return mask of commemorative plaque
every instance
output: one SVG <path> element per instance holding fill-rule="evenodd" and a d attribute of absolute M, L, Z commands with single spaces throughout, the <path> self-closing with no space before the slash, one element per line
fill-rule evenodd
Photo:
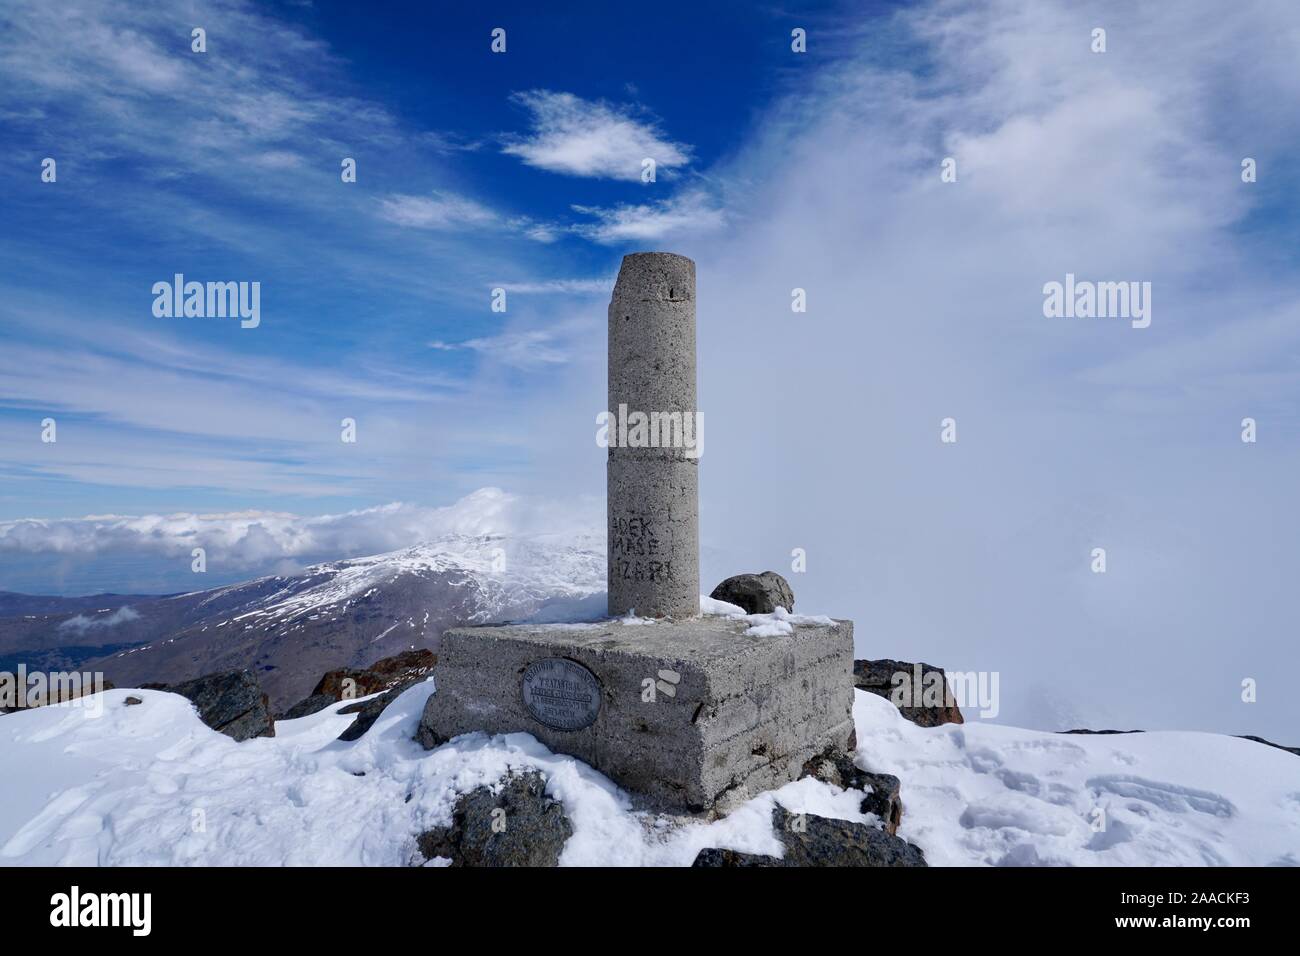
<path fill-rule="evenodd" d="M 521 687 L 523 702 L 530 713 L 543 724 L 554 729 L 571 731 L 585 728 L 596 720 L 601 704 L 601 684 L 590 670 L 574 661 L 563 658 L 545 658 L 534 662 L 528 666 L 523 675 Z"/>

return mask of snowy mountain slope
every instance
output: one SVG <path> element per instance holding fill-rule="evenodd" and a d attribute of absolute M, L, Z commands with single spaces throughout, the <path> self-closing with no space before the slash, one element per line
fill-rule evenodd
<path fill-rule="evenodd" d="M 416 832 L 448 822 L 457 794 L 496 780 L 510 768 L 539 768 L 574 825 L 561 864 L 688 865 L 706 845 L 779 855 L 781 847 L 769 825 L 774 799 L 793 810 L 863 822 L 859 795 L 807 778 L 752 800 L 721 821 L 704 824 L 631 811 L 628 797 L 604 777 L 572 758 L 553 754 L 529 735 L 467 735 L 429 753 L 410 740 L 433 681 L 403 693 L 365 737 L 350 744 L 333 739 L 353 718 L 327 711 L 277 725 L 277 736 L 237 743 L 201 725 L 187 701 L 171 694 L 135 691 L 144 704 L 125 707 L 126 691 L 108 691 L 98 720 L 81 708 L 51 707 L 14 714 L 0 721 L 0 777 L 7 781 L 0 816 L 0 864 L 160 865 L 407 864 L 414 858 Z M 1294 864 L 1300 861 L 1300 758 L 1237 738 L 1195 732 L 1080 738 L 974 723 L 922 729 L 903 720 L 887 700 L 859 692 L 855 703 L 860 765 L 900 775 L 905 809 L 900 835 L 922 847 L 931 865 L 1060 863 L 1077 865 Z M 1106 808 L 1107 829 L 1094 833 L 1089 816 L 1096 805 Z"/>
<path fill-rule="evenodd" d="M 246 668 L 255 672 L 278 711 L 306 696 L 324 671 L 343 666 L 361 666 L 416 646 L 436 649 L 437 638 L 445 627 L 573 613 L 574 606 L 603 592 L 606 583 L 602 541 L 596 539 L 450 534 L 430 542 L 390 553 L 315 565 L 296 575 L 269 577 L 169 599 L 187 606 L 187 623 L 182 627 L 164 630 L 150 642 L 88 661 L 85 669 L 100 669 L 118 686 L 181 681 L 215 671 Z"/>

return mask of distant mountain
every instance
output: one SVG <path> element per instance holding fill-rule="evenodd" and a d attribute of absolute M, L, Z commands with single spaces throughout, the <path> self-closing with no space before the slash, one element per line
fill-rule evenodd
<path fill-rule="evenodd" d="M 21 662 L 31 670 L 78 670 L 88 659 L 143 642 L 167 630 L 184 626 L 191 603 L 152 595 L 100 594 L 82 597 L 56 597 L 0 592 L 0 671 L 13 671 Z"/>
<path fill-rule="evenodd" d="M 174 683 L 215 671 L 244 668 L 254 671 L 278 711 L 306 696 L 325 671 L 343 666 L 359 667 L 414 647 L 435 649 L 440 632 L 451 626 L 526 619 L 545 620 L 598 616 L 604 611 L 605 564 L 603 542 L 596 539 L 454 535 L 392 553 L 315 565 L 295 575 L 259 578 L 245 583 L 168 597 L 108 596 L 66 599 L 0 594 L 0 663 L 25 661 L 29 668 L 100 670 L 119 688 L 154 682 Z"/>

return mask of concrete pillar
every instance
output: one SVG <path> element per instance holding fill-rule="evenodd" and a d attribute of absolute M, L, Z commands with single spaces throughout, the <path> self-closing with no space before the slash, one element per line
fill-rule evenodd
<path fill-rule="evenodd" d="M 608 611 L 615 617 L 634 611 L 640 616 L 684 618 L 699 614 L 698 449 L 681 441 L 664 443 L 664 435 L 701 438 L 702 424 L 697 417 L 695 267 L 693 260 L 670 253 L 636 253 L 624 257 L 608 311 L 608 409 L 611 414 L 607 468 L 608 560 Z"/>

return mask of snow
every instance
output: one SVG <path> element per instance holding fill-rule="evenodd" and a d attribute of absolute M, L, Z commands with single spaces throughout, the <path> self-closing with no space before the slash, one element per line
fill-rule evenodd
<path fill-rule="evenodd" d="M 282 592 L 259 599 L 255 608 L 231 620 L 305 618 L 312 620 L 324 612 L 365 599 L 406 576 L 427 577 L 436 574 L 459 574 L 483 588 L 486 621 L 502 610 L 524 602 L 559 602 L 565 610 L 603 590 L 605 577 L 603 557 L 585 538 L 576 545 L 560 546 L 544 535 L 508 538 L 503 535 L 449 534 L 428 542 L 394 552 L 314 565 L 293 577 L 260 579 L 213 590 L 207 601 L 217 600 L 264 581 L 286 581 Z M 308 587 L 296 589 L 303 578 L 312 582 Z"/>
<path fill-rule="evenodd" d="M 743 621 L 751 625 L 744 633 L 751 636 L 772 637 L 788 635 L 793 633 L 793 626 L 799 624 L 813 624 L 837 626 L 834 620 L 824 615 L 799 615 L 790 613 L 783 607 L 778 606 L 772 614 L 749 614 L 739 606 L 701 595 L 700 599 L 701 613 L 707 615 L 722 616 Z"/>
<path fill-rule="evenodd" d="M 902 719 L 887 700 L 858 691 L 855 708 L 862 764 L 900 777 L 905 810 L 899 835 L 923 847 L 931 865 L 1300 865 L 1300 759 L 1289 752 L 1234 737 L 1196 732 L 1157 732 L 1117 735 L 1063 735 L 981 723 L 919 728 Z M 1094 831 L 1097 808 L 1104 813 L 1105 829 Z"/>
<path fill-rule="evenodd" d="M 499 778 L 510 769 L 538 769 L 572 821 L 574 832 L 560 860 L 564 865 L 688 865 L 706 845 L 775 855 L 781 848 L 769 824 L 774 799 L 793 811 L 879 824 L 858 812 L 860 796 L 808 778 L 755 798 L 713 824 L 633 811 L 627 794 L 582 762 L 551 752 L 530 735 L 466 735 L 428 753 L 411 739 L 433 681 L 405 691 L 361 740 L 349 743 L 334 739 L 354 718 L 334 713 L 342 703 L 302 719 L 277 723 L 277 736 L 237 743 L 204 727 L 183 697 L 155 691 L 106 691 L 99 719 L 92 708 L 53 706 L 0 717 L 0 865 L 404 865 L 416 860 L 415 834 L 448 821 L 457 795 Z M 978 723 L 921 728 L 904 721 L 888 700 L 858 692 L 855 706 L 860 766 L 900 775 L 905 809 L 900 835 L 922 847 L 932 865 L 1030 863 L 1087 865 L 1300 864 L 1300 757 L 1246 740 L 1208 734 L 1164 732 L 1117 736 L 1065 736 Z M 1107 828 L 1095 833 L 1089 819 L 1095 807 L 1105 808 Z M 141 705 L 125 706 L 128 694 L 143 699 Z"/>
<path fill-rule="evenodd" d="M 419 593 L 426 582 L 435 580 L 446 587 L 467 589 L 469 610 L 460 623 L 483 624 L 512 620 L 549 623 L 571 620 L 592 620 L 605 613 L 605 559 L 598 540 L 590 536 L 545 534 L 518 535 L 453 533 L 398 551 L 313 565 L 294 575 L 265 577 L 199 592 L 198 610 L 215 605 L 223 617 L 233 603 L 235 614 L 213 626 L 291 635 L 309 622 L 337 620 L 355 606 L 373 600 L 382 610 L 384 592 L 390 588 L 400 604 L 403 593 Z M 437 631 L 429 633 L 430 614 L 426 611 L 421 622 L 409 621 L 414 640 L 434 639 Z M 379 643 L 403 621 L 379 619 L 370 643 Z M 117 657 L 125 657 L 171 643 L 168 639 L 119 651 Z"/>

